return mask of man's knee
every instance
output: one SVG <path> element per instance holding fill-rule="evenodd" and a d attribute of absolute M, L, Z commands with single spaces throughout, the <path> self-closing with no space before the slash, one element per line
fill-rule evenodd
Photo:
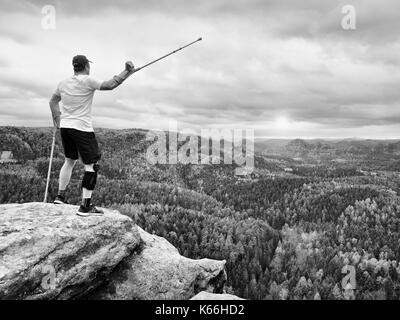
<path fill-rule="evenodd" d="M 99 169 L 99 165 L 97 163 L 95 164 L 85 164 L 85 172 L 82 181 L 82 188 L 84 188 L 88 190 L 94 190 L 97 180 L 97 173 Z"/>
<path fill-rule="evenodd" d="M 94 172 L 94 164 L 84 164 L 84 168 L 85 172 Z"/>
<path fill-rule="evenodd" d="M 67 166 L 72 167 L 74 167 L 77 161 L 78 160 L 74 160 L 69 158 L 65 158 L 65 162 Z"/>

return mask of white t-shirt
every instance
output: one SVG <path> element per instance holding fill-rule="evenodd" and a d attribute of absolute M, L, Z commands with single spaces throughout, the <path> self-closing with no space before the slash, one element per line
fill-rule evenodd
<path fill-rule="evenodd" d="M 92 109 L 92 103 L 95 90 L 99 90 L 102 82 L 92 76 L 79 74 L 80 75 L 74 75 L 60 82 L 55 93 L 56 95 L 61 96 L 60 111 L 61 111 L 60 122 L 60 128 L 71 128 L 88 132 L 93 132 L 91 109 Z"/>

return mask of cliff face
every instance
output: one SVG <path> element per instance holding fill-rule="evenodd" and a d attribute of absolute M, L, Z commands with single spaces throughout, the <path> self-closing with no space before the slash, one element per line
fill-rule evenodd
<path fill-rule="evenodd" d="M 140 300 L 171 299 L 189 299 L 202 290 L 207 290 L 213 292 L 221 293 L 226 279 L 225 264 L 225 260 L 221 261 L 207 259 L 195 260 L 189 259 L 180 255 L 177 249 L 173 246 L 164 238 L 149 234 L 139 227 L 138 228 L 142 243 L 140 249 L 123 261 L 111 274 L 108 282 L 93 293 L 89 298 L 98 299 L 122 299 L 127 300 L 136 299 Z"/>
<path fill-rule="evenodd" d="M 180 256 L 179 251 L 163 238 L 149 234 L 134 224 L 132 220 L 116 211 L 106 210 L 104 217 L 79 217 L 75 214 L 76 206 L 35 203 L 0 205 L 0 299 L 77 299 L 81 298 L 100 299 L 189 299 L 204 290 L 221 294 L 226 280 L 225 262 L 207 259 L 193 260 Z"/>

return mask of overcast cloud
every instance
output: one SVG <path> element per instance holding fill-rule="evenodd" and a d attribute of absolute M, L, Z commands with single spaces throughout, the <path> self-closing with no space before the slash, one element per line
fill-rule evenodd
<path fill-rule="evenodd" d="M 71 58 L 76 54 L 84 54 L 94 61 L 91 73 L 98 78 L 106 80 L 123 70 L 125 60 L 132 60 L 137 67 L 201 36 L 203 41 L 136 74 L 120 87 L 111 92 L 96 92 L 93 109 L 95 127 L 168 129 L 168 120 L 176 120 L 181 128 L 255 128 L 257 136 L 272 137 L 336 137 L 400 138 L 400 18 L 400 2 L 393 0 L 376 1 L 288 0 L 222 0 L 198 1 L 182 0 L 146 1 L 116 0 L 84 1 L 80 0 L 52 1 L 0 0 L 0 125 L 41 126 L 52 125 L 48 101 L 59 81 L 72 74 Z M 354 5 L 357 15 L 357 31 L 347 31 L 341 27 L 342 7 L 347 4 Z M 55 30 L 43 30 L 41 26 L 42 8 L 46 4 L 55 5 L 57 26 Z"/>

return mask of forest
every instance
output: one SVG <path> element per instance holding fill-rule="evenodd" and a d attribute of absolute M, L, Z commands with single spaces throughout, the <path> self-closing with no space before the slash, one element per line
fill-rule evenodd
<path fill-rule="evenodd" d="M 151 165 L 146 161 L 145 153 L 149 143 L 145 138 L 145 130 L 121 130 L 99 129 L 96 133 L 102 152 L 98 182 L 93 201 L 100 206 L 117 209 L 131 218 L 147 231 L 164 237 L 179 249 L 180 253 L 190 258 L 227 259 L 227 291 L 243 298 L 265 300 L 273 299 L 294 300 L 355 299 L 359 300 L 400 299 L 400 183 L 399 160 L 394 143 L 390 142 L 378 148 L 378 144 L 362 142 L 330 144 L 328 148 L 297 141 L 286 143 L 280 150 L 268 151 L 268 147 L 256 148 L 255 171 L 248 177 L 235 176 L 233 165 Z M 34 128 L 0 127 L 0 151 L 12 151 L 14 162 L 0 162 L 0 203 L 17 203 L 43 200 L 52 137 L 50 128 Z M 50 187 L 50 201 L 56 196 L 58 175 L 63 162 L 62 146 L 58 135 L 53 162 Z M 80 183 L 83 172 L 82 164 L 76 166 L 67 193 L 68 202 L 78 204 L 80 200 Z M 343 281 L 351 267 L 355 272 L 355 286 Z M 385 157 L 372 157 L 378 150 L 385 150 Z"/>

